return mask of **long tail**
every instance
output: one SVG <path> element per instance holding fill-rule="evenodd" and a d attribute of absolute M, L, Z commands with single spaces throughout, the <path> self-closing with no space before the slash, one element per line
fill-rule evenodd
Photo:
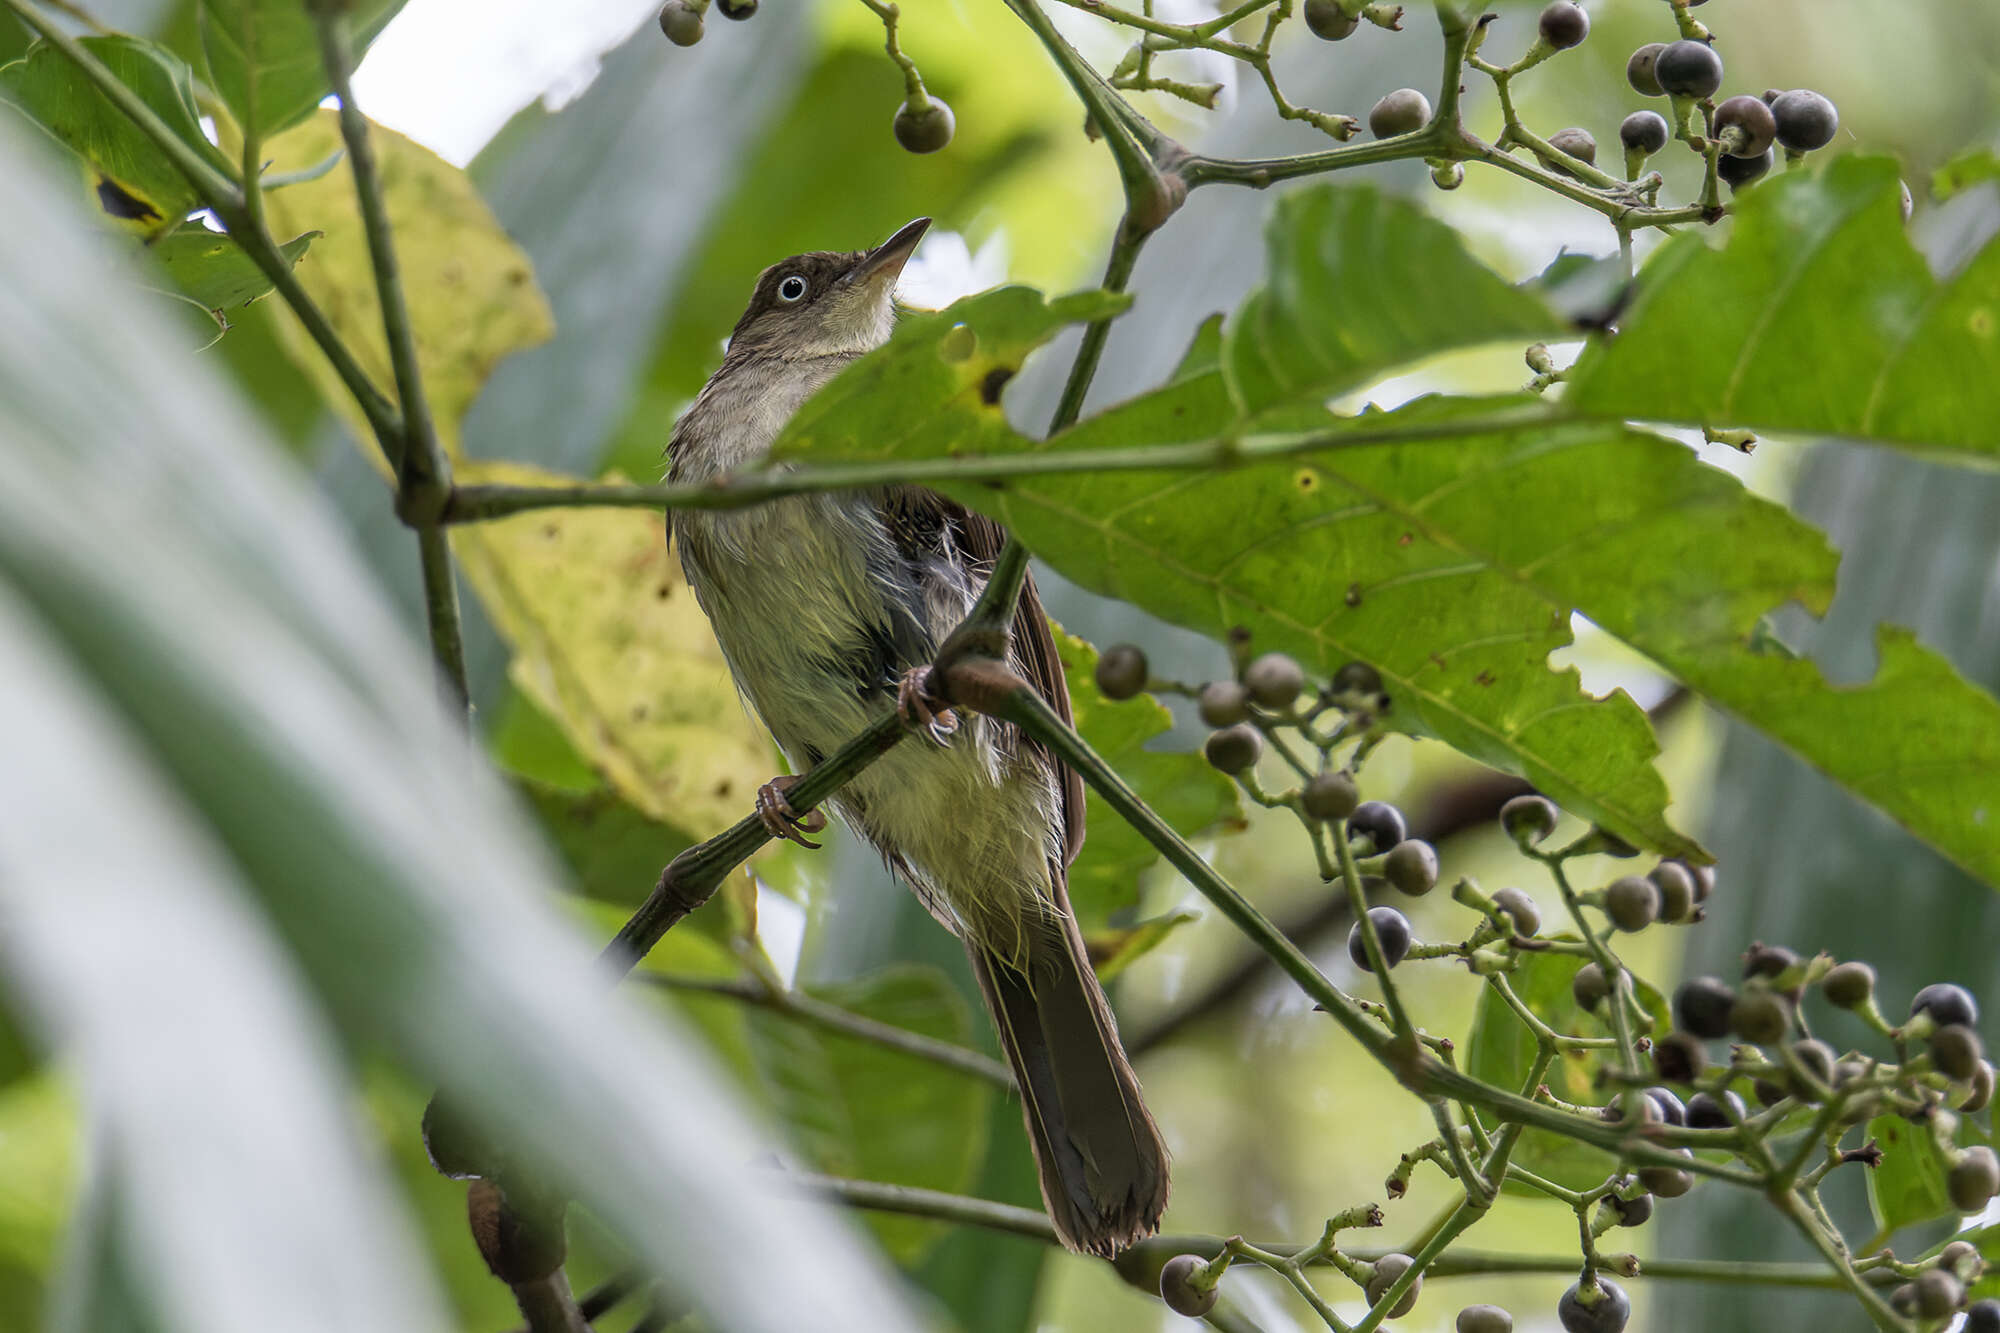
<path fill-rule="evenodd" d="M 1063 1243 L 1072 1250 L 1107 1257 L 1156 1232 L 1169 1192 L 1168 1155 L 1156 1125 L 1143 1103 L 1136 1075 L 1120 1044 L 1113 1019 L 1073 919 L 1067 914 L 1030 933 L 1023 967 L 974 942 L 968 945 L 972 966 L 1017 1079 L 1048 1212 Z"/>

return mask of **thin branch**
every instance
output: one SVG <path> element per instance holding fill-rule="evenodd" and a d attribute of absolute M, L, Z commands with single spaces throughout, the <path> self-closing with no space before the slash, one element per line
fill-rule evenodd
<path fill-rule="evenodd" d="M 204 205 L 213 212 L 286 302 L 347 388 L 386 452 L 392 456 L 399 451 L 403 427 L 396 411 L 369 378 L 323 312 L 304 289 L 273 239 L 250 218 L 242 191 L 184 142 L 112 72 L 28 0 L 0 0 L 13 13 L 70 61 L 182 173 Z"/>
<path fill-rule="evenodd" d="M 749 507 L 787 496 L 900 484 L 973 483 L 1028 477 L 1137 471 L 1219 470 L 1281 460 L 1319 451 L 1448 440 L 1573 423 L 1573 419 L 1556 419 L 1538 404 L 1514 410 L 1447 422 L 1406 422 L 1384 426 L 1356 424 L 1306 432 L 1277 432 L 1188 443 L 1031 451 L 981 455 L 874 460 L 760 470 L 701 484 L 582 484 L 548 487 L 484 485 L 456 486 L 439 521 L 450 524 L 491 520 L 537 509 L 560 507 L 639 507 L 678 510 L 725 510 Z"/>
<path fill-rule="evenodd" d="M 786 1174 L 778 1181 L 859 1209 L 944 1221 L 1034 1239 L 1053 1246 L 1059 1244 L 1052 1224 L 1042 1211 L 911 1186 L 810 1174 Z M 1648 1259 L 1642 1274 L 1649 1279 L 1816 1289 L 1842 1289 L 1842 1277 L 1819 1265 L 1800 1263 Z M 1573 1274 L 1578 1264 L 1573 1256 L 1453 1249 L 1437 1256 L 1425 1271 L 1425 1280 L 1505 1274 Z M 1219 1254 L 1227 1238 L 1192 1232 L 1152 1237 L 1109 1262 L 1122 1273 L 1159 1267 L 1166 1259 L 1181 1253 Z M 1370 1263 L 1393 1251 L 1381 1248 L 1343 1249 L 1344 1256 Z M 1257 1247 L 1283 1256 L 1301 1254 L 1313 1247 L 1294 1243 L 1272 1243 Z"/>
<path fill-rule="evenodd" d="M 417 528 L 417 536 L 428 633 L 446 702 L 460 717 L 467 717 L 471 705 L 465 660 L 460 609 L 446 530 L 432 523 Z"/>
<path fill-rule="evenodd" d="M 966 1073 L 1012 1092 L 1017 1084 L 1007 1066 L 979 1052 L 853 1012 L 802 993 L 769 986 L 751 979 L 700 978 L 641 971 L 634 979 L 663 989 L 713 995 L 734 999 L 807 1024 Z"/>
<path fill-rule="evenodd" d="M 355 186 L 404 425 L 400 457 L 391 457 L 399 477 L 398 509 L 407 522 L 434 522 L 449 495 L 450 473 L 428 405 L 377 162 L 366 118 L 355 103 L 351 82 L 353 60 L 345 6 L 325 0 L 308 3 L 317 30 L 323 65 L 332 91 L 339 104 L 339 121 Z"/>

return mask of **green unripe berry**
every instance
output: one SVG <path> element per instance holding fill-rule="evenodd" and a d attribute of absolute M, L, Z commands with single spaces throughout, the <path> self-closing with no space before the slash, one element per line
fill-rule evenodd
<path fill-rule="evenodd" d="M 1352 777 L 1343 771 L 1329 771 L 1317 775 L 1306 783 L 1301 794 L 1301 803 L 1306 813 L 1314 818 L 1328 821 L 1345 819 L 1354 812 L 1359 803 L 1358 789 Z"/>
<path fill-rule="evenodd" d="M 1812 1104 L 1820 1100 L 1820 1091 L 1831 1087 L 1835 1081 L 1837 1055 L 1825 1042 L 1814 1039 L 1806 1039 L 1793 1043 L 1791 1051 L 1805 1077 L 1795 1074 L 1788 1079 L 1789 1092 L 1802 1102 Z M 1817 1090 L 1812 1086 L 1815 1081 L 1819 1086 Z"/>
<path fill-rule="evenodd" d="M 1929 1039 L 1929 1047 L 1933 1062 L 1938 1069 L 1952 1079 L 1962 1081 L 1969 1080 L 1976 1074 L 1983 1057 L 1983 1047 L 1976 1030 L 1961 1024 L 1951 1024 L 1936 1030 Z"/>
<path fill-rule="evenodd" d="M 1538 795 L 1521 795 L 1508 800 L 1501 809 L 1500 820 L 1503 829 L 1516 843 L 1524 848 L 1539 843 L 1552 833 L 1559 819 L 1559 812 L 1553 803 Z"/>
<path fill-rule="evenodd" d="M 1370 109 L 1368 120 L 1370 130 L 1379 140 L 1417 132 L 1431 120 L 1432 108 L 1424 94 L 1413 88 L 1401 88 L 1386 95 Z"/>
<path fill-rule="evenodd" d="M 1204 686 L 1197 698 L 1197 710 L 1203 722 L 1214 728 L 1226 727 L 1246 721 L 1249 716 L 1249 695 L 1247 690 L 1236 680 L 1219 680 Z"/>
<path fill-rule="evenodd" d="M 1339 41 L 1351 35 L 1358 28 L 1359 20 L 1348 15 L 1335 0 L 1305 0 L 1304 17 L 1309 30 L 1318 38 L 1328 41 Z"/>
<path fill-rule="evenodd" d="M 906 150 L 915 154 L 927 154 L 941 150 L 951 142 L 955 129 L 955 116 L 948 104 L 934 95 L 927 95 L 920 106 L 906 101 L 899 106 L 893 121 L 893 131 L 898 142 Z"/>
<path fill-rule="evenodd" d="M 1855 1009 L 1871 1000 L 1875 986 L 1875 973 L 1873 968 L 1865 962 L 1854 961 L 1839 964 L 1831 968 L 1820 981 L 1822 993 L 1829 1002 L 1843 1009 Z"/>
<path fill-rule="evenodd" d="M 1629 58 L 1626 72 L 1629 85 L 1636 91 L 1645 96 L 1663 96 L 1665 92 L 1658 79 L 1656 71 L 1657 59 L 1666 46 L 1661 43 L 1650 43 L 1637 48 Z"/>
<path fill-rule="evenodd" d="M 1605 891 L 1605 912 L 1612 922 L 1620 931 L 1631 933 L 1643 930 L 1658 918 L 1660 905 L 1659 891 L 1651 880 L 1636 876 L 1624 876 L 1614 881 Z"/>
<path fill-rule="evenodd" d="M 1187 1318 L 1201 1318 L 1211 1311 L 1217 1303 L 1218 1293 L 1213 1285 L 1204 1289 L 1195 1285 L 1195 1277 L 1206 1270 L 1206 1261 L 1194 1254 L 1183 1254 L 1171 1257 L 1161 1269 L 1160 1292 L 1164 1303 L 1174 1312 Z"/>
<path fill-rule="evenodd" d="M 2000 1192 L 2000 1161 L 1992 1149 L 1982 1145 L 1965 1149 L 1947 1170 L 1947 1193 L 1954 1204 L 1964 1213 L 1975 1213 L 1983 1210 L 1995 1194 Z"/>
<path fill-rule="evenodd" d="M 1096 664 L 1095 679 L 1099 691 L 1108 699 L 1119 701 L 1131 699 L 1144 691 L 1149 675 L 1149 664 L 1143 651 L 1130 643 L 1120 643 L 1107 648 Z"/>
<path fill-rule="evenodd" d="M 1407 839 L 1394 845 L 1383 864 L 1383 874 L 1395 888 L 1410 896 L 1421 896 L 1430 892 L 1438 882 L 1438 861 L 1435 851 L 1429 843 L 1415 839 Z"/>
<path fill-rule="evenodd" d="M 1791 1018 L 1790 1007 L 1780 995 L 1764 987 L 1752 987 L 1744 990 L 1737 998 L 1730 1015 L 1730 1027 L 1743 1041 L 1757 1045 L 1769 1045 L 1782 1040 L 1790 1027 Z"/>
<path fill-rule="evenodd" d="M 1467 1306 L 1458 1313 L 1454 1326 L 1455 1333 L 1513 1333 L 1513 1321 L 1511 1315 L 1503 1308 L 1489 1304 Z"/>
<path fill-rule="evenodd" d="M 1238 724 L 1212 732 L 1205 743 L 1204 754 L 1210 764 L 1221 772 L 1233 775 L 1240 774 L 1253 767 L 1261 756 L 1264 743 L 1261 735 L 1253 725 Z"/>
<path fill-rule="evenodd" d="M 1303 689 L 1305 681 L 1303 670 L 1295 660 L 1285 654 L 1273 652 L 1262 655 L 1251 662 L 1244 671 L 1243 681 L 1253 700 L 1267 709 L 1278 711 L 1288 708 L 1297 698 Z"/>
<path fill-rule="evenodd" d="M 1980 1112 L 1991 1102 L 1995 1088 L 1995 1071 L 1992 1063 L 1981 1060 L 1969 1080 L 1969 1092 L 1957 1109 L 1969 1114 Z"/>
<path fill-rule="evenodd" d="M 1589 31 L 1590 23 L 1588 15 L 1581 7 L 1570 0 L 1554 0 L 1540 14 L 1538 29 L 1542 41 L 1557 50 L 1574 48 L 1584 41 Z"/>
<path fill-rule="evenodd" d="M 685 0 L 667 0 L 658 13 L 658 23 L 667 39 L 677 46 L 690 47 L 701 40 L 705 26 L 702 11 Z"/>

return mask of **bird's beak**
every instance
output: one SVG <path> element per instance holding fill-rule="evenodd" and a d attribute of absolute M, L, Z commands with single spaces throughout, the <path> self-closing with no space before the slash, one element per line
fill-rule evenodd
<path fill-rule="evenodd" d="M 903 226 L 887 240 L 866 255 L 848 276 L 848 282 L 870 284 L 885 283 L 892 286 L 931 223 L 929 217 L 920 217 Z"/>

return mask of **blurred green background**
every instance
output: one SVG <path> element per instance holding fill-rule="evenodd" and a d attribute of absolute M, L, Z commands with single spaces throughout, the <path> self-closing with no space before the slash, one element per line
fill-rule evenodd
<path fill-rule="evenodd" d="M 1059 290 L 1094 282 L 1118 208 L 1117 179 L 1063 83 L 1025 31 L 996 3 L 907 6 L 903 42 L 957 113 L 957 139 L 934 157 L 903 154 L 888 131 L 901 89 L 874 20 L 857 2 L 767 3 L 751 23 L 711 22 L 698 48 L 672 48 L 634 6 L 478 6 L 414 0 L 364 69 L 363 109 L 460 158 L 548 292 L 558 337 L 503 363 L 464 423 L 466 452 L 577 473 L 657 477 L 670 423 L 709 373 L 757 271 L 796 250 L 863 247 L 919 213 L 938 219 L 919 278 L 941 299 L 1006 278 Z M 1305 1240 L 1329 1211 L 1376 1199 L 1399 1155 L 1432 1134 L 1426 1113 L 1207 916 L 1123 974 L 1113 994 L 1177 1164 L 1168 1229 Z M 1664 987 L 1687 965 L 1722 971 L 1750 938 L 1871 957 L 1892 996 L 1946 975 L 1979 987 L 2000 979 L 2000 902 L 1789 757 L 1689 706 L 1660 721 L 1677 818 L 1721 856 L 1721 891 L 1702 929 L 1650 932 L 1627 957 Z M 2000 228 L 2000 200 L 1990 186 L 1932 208 L 1929 172 L 1969 144 L 2000 142 L 2000 6 L 1944 0 L 1892 7 L 1860 0 L 1716 0 L 1699 11 L 1727 52 L 1730 92 L 1810 85 L 1839 104 L 1842 146 L 1890 152 L 1903 160 L 1929 253 L 1946 264 Z M 1837 677 L 1865 674 L 1876 620 L 1911 624 L 1973 680 L 2000 689 L 2000 479 L 1880 454 L 1771 441 L 1742 466 L 1754 486 L 1795 500 L 1847 552 L 1840 602 L 1822 625 L 1794 627 Z M 783 972 L 992 1050 L 977 1004 L 940 999 L 928 973 L 885 986 L 884 966 L 924 963 L 970 998 L 960 949 L 842 832 L 820 856 L 760 861 L 764 945 Z M 1035 1207 L 1034 1175 L 1015 1108 L 945 1076 L 877 1065 L 726 1000 L 678 995 L 750 1095 L 810 1137 L 797 1105 L 835 1083 L 858 1118 L 881 1096 L 922 1096 L 955 1126 L 961 1190 Z M 885 1235 L 945 1326 L 983 1333 L 1190 1327 L 1095 1263 L 992 1234 L 905 1226 Z M 1094 397 L 1104 402 L 1159 381 L 1202 316 L 1231 307 L 1258 275 L 1262 194 L 1204 189 L 1146 251 L 1136 275 L 1137 316 L 1118 324 Z M 232 375 L 338 506 L 384 586 L 420 628 L 415 562 L 376 477 L 283 351 L 273 309 L 255 306 L 205 356 Z M 0 1299 L 31 1309 L 69 1206 L 74 1112 L 56 1079 L 14 1048 L 0 1112 Z M 1603 254 L 1614 241 L 1602 220 L 1498 173 L 1474 170 L 1456 194 L 1436 193 L 1420 165 L 1364 173 L 1426 201 L 1505 274 L 1526 277 L 1564 248 Z M 369 1118 L 398 1168 L 469 1331 L 511 1327 L 512 1304 L 469 1247 L 458 1187 L 429 1173 L 413 1131 L 424 1094 L 385 1069 L 369 1073 Z M 1593 3 L 1591 40 L 1520 86 L 1523 117 L 1541 132 L 1581 124 L 1608 145 L 1636 99 L 1621 77 L 1631 47 L 1672 35 L 1660 0 Z M 1367 28 L 1335 48 L 1294 32 L 1277 65 L 1293 100 L 1359 116 L 1386 90 L 1429 82 L 1439 57 L 1427 14 L 1413 12 L 1400 35 Z M 1294 825 L 1263 816 L 1212 844 L 1219 865 L 1277 920 L 1314 923 L 1301 939 L 1338 981 L 1352 981 L 1339 921 Z M 588 785 L 586 767 L 507 675 L 507 648 L 468 596 L 474 703 L 505 766 L 556 791 Z M 1860 1328 L 1852 1309 L 1636 1281 L 1637 1329 Z M 1637 1252 L 1755 1258 L 1794 1253 L 1750 1198 L 1703 1190 L 1629 1238 Z M 1220 648 L 1043 576 L 1050 613 L 1093 642 L 1138 641 L 1161 674 L 1200 681 L 1225 669 Z M 678 844 L 671 830 L 643 825 L 623 843 L 554 799 L 542 811 L 577 874 L 628 906 Z M 1397 741 L 1370 764 L 1370 796 L 1396 801 L 1431 828 L 1489 797 L 1479 773 L 1441 748 Z M 1235 81 L 1213 115 L 1149 99 L 1141 104 L 1192 146 L 1267 156 L 1320 141 L 1273 118 L 1260 88 Z M 1522 1329 L 1549 1328 L 1565 1277 L 1436 1281 L 1400 1329 L 1441 1329 L 1473 1299 L 1509 1305 Z M 1481 1231 L 1480 1245 L 1562 1253 L 1574 1247 L 1573 1218 L 1557 1206 L 1509 1200 Z M 1484 824 L 1440 844 L 1447 873 L 1548 891 Z M 1464 1033 L 1476 988 L 1468 976 L 1411 968 L 1406 995 L 1430 1031 Z M 1623 686 L 1649 706 L 1667 693 L 1653 672 L 1586 633 L 1574 655 L 1596 688 Z M 726 932 L 688 929 L 662 949 L 662 965 L 681 976 L 735 974 Z M 1304 1305 L 1266 1273 L 1229 1286 L 1263 1329 L 1309 1328 Z M 122 0 L 101 16 L 189 48 L 192 5 Z M 1046 423 L 1067 344 L 1059 341 L 1008 399 L 1024 427 Z M 1451 1197 L 1434 1171 L 1390 1210 L 1389 1241 L 1419 1228 Z M 1487 53 L 1510 58 L 1532 34 L 1534 7 L 1503 5 Z M 1200 907 L 1179 880 L 1154 870 L 1140 915 Z M 1481 360 L 1440 372 L 1474 388 L 1519 383 L 1517 364 Z M 1065 12 L 1064 29 L 1102 65 L 1122 49 L 1094 20 Z M 613 1262 L 582 1219 L 578 1287 Z M 466 57 L 474 50 L 567 52 L 495 68 Z M 1489 90 L 1473 81 L 1471 127 L 1497 127 Z M 590 929 L 608 934 L 622 914 L 615 900 L 586 910 Z M 1344 1314 L 1362 1309 L 1348 1284 L 1324 1285 Z M 569 99 L 554 110 L 534 100 L 551 84 Z M 0 19 L 0 55 L 25 43 Z M 1847 1220 L 1867 1229 L 1857 1192 Z"/>

